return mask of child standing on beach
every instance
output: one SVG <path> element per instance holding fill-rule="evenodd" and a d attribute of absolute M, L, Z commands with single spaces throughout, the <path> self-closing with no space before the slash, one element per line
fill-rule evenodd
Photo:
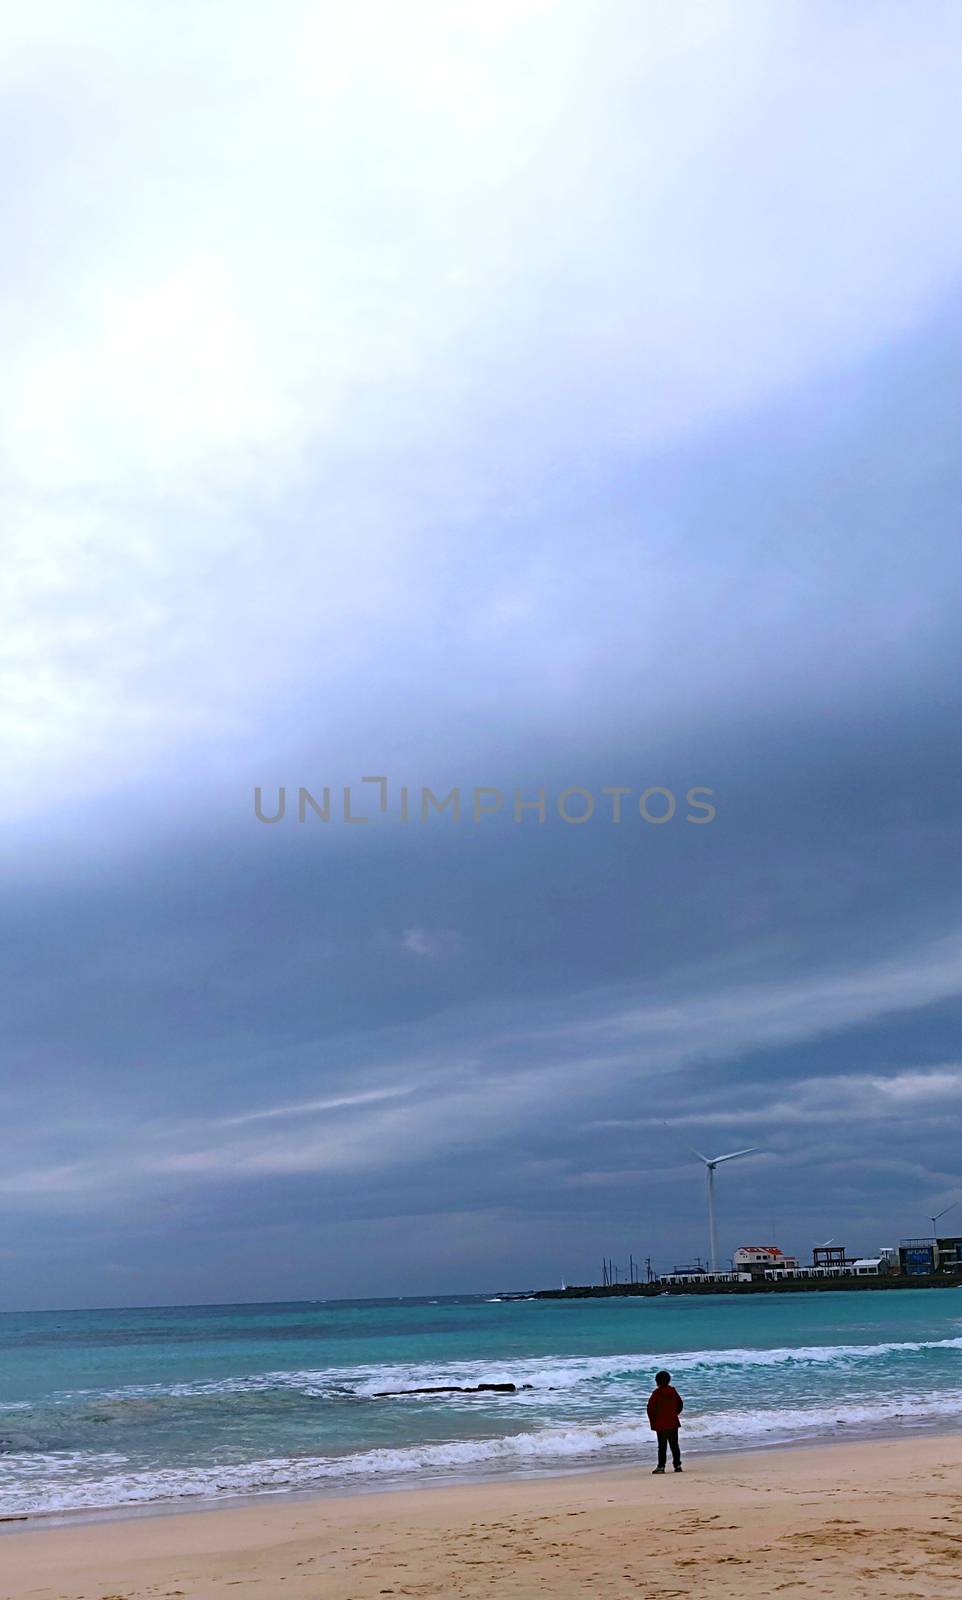
<path fill-rule="evenodd" d="M 679 1420 L 683 1407 L 683 1400 L 671 1383 L 671 1374 L 663 1369 L 657 1373 L 655 1379 L 656 1386 L 649 1397 L 647 1408 L 649 1423 L 657 1438 L 658 1463 L 652 1474 L 664 1474 L 668 1449 L 671 1450 L 674 1472 L 682 1472 L 681 1459 L 678 1438 Z"/>

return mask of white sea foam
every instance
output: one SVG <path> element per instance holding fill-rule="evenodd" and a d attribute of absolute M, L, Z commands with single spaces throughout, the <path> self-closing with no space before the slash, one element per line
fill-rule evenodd
<path fill-rule="evenodd" d="M 47 1399 L 51 1414 L 6 1429 L 6 1450 L 0 1449 L 0 1508 L 5 1512 L 71 1510 L 363 1484 L 410 1483 L 446 1477 L 548 1471 L 640 1458 L 651 1449 L 643 1405 L 653 1372 L 667 1361 L 692 1401 L 684 1420 L 687 1445 L 696 1449 L 731 1448 L 919 1426 L 956 1425 L 962 1418 L 962 1337 L 853 1344 L 626 1352 L 599 1356 L 547 1355 L 489 1361 L 415 1362 L 286 1370 L 176 1383 L 65 1391 Z M 198 1408 L 201 1427 L 207 1403 L 263 1418 L 280 1394 L 284 1411 L 300 1397 L 327 1407 L 344 1453 L 306 1456 L 280 1455 L 243 1463 L 152 1466 L 137 1439 L 140 1422 L 162 1420 L 169 1408 Z M 376 1392 L 450 1384 L 469 1389 L 480 1382 L 518 1384 L 516 1394 L 423 1395 L 397 1401 L 373 1400 Z M 126 1430 L 109 1438 L 113 1451 L 51 1448 L 62 1422 L 74 1446 L 77 1426 L 92 1420 Z M 394 1416 L 408 1439 L 394 1448 L 366 1448 L 368 1407 L 400 1407 Z M 413 1407 L 430 1407 L 433 1442 L 409 1442 L 422 1428 Z M 482 1437 L 436 1440 L 439 1431 L 463 1435 L 469 1429 Z M 118 1453 L 118 1439 L 130 1437 L 132 1455 Z"/>
<path fill-rule="evenodd" d="M 50 1456 L 8 1456 L 3 1458 L 0 1497 L 5 1512 L 74 1511 L 200 1498 L 219 1498 L 337 1486 L 420 1481 L 492 1473 L 527 1473 L 637 1458 L 650 1452 L 650 1433 L 644 1421 L 627 1416 L 589 1427 L 549 1427 L 493 1439 L 477 1439 L 364 1451 L 341 1457 L 270 1458 L 251 1463 L 210 1467 L 123 1472 L 124 1457 L 61 1452 Z M 923 1402 L 913 1392 L 881 1402 L 709 1413 L 694 1418 L 685 1429 L 686 1446 L 704 1450 L 864 1434 L 906 1426 L 942 1425 L 962 1419 L 962 1389 Z"/>
<path fill-rule="evenodd" d="M 291 1389 L 317 1398 L 346 1397 L 370 1398 L 386 1390 L 400 1391 L 439 1385 L 470 1388 L 481 1381 L 530 1385 L 533 1391 L 573 1389 L 596 1381 L 634 1380 L 646 1384 L 656 1368 L 668 1360 L 674 1373 L 723 1374 L 726 1370 L 756 1368 L 792 1368 L 827 1365 L 842 1368 L 895 1356 L 925 1355 L 940 1351 L 962 1351 L 962 1336 L 928 1341 L 891 1341 L 863 1344 L 707 1349 L 677 1352 L 655 1351 L 620 1353 L 595 1357 L 547 1356 L 508 1360 L 441 1363 L 403 1363 L 269 1372 L 171 1384 L 131 1385 L 116 1389 L 63 1392 L 62 1398 L 113 1400 L 252 1394 Z"/>

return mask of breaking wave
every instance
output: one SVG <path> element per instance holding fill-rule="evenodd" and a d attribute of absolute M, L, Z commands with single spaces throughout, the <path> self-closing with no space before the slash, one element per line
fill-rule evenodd
<path fill-rule="evenodd" d="M 89 1478 L 90 1456 L 60 1451 L 51 1457 L 8 1456 L 5 1463 L 16 1482 L 3 1497 L 6 1512 L 78 1511 L 183 1500 L 206 1500 L 314 1489 L 398 1485 L 508 1473 L 531 1474 L 632 1461 L 651 1450 L 647 1424 L 633 1416 L 589 1427 L 546 1427 L 509 1436 L 366 1450 L 343 1456 L 280 1457 L 220 1466 L 125 1472 L 123 1456 L 105 1453 L 97 1458 L 97 1477 Z M 792 1443 L 814 1438 L 863 1437 L 901 1425 L 936 1427 L 962 1418 L 962 1389 L 921 1404 L 914 1394 L 875 1403 L 772 1408 L 699 1415 L 684 1429 L 687 1450 L 704 1451 Z"/>

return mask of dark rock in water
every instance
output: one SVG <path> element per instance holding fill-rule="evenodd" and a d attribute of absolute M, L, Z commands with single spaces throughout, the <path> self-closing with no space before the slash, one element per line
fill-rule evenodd
<path fill-rule="evenodd" d="M 491 1392 L 498 1393 L 514 1393 L 518 1391 L 519 1385 L 509 1383 L 482 1383 L 472 1386 L 444 1385 L 423 1387 L 394 1391 L 377 1391 L 372 1397 L 376 1398 L 423 1394 Z M 521 1389 L 530 1389 L 532 1385 L 522 1384 Z"/>

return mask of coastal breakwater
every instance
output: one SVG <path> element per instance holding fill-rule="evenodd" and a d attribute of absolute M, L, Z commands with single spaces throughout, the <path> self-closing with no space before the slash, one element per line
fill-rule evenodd
<path fill-rule="evenodd" d="M 650 1298 L 666 1295 L 680 1296 L 721 1294 L 738 1296 L 832 1292 L 840 1290 L 874 1291 L 929 1288 L 962 1288 L 962 1272 L 921 1275 L 842 1276 L 829 1279 L 757 1280 L 750 1283 L 690 1283 L 675 1285 L 656 1282 L 608 1285 L 567 1286 L 563 1289 L 543 1289 L 523 1294 L 503 1294 L 501 1299 L 576 1300 L 633 1296 Z"/>

